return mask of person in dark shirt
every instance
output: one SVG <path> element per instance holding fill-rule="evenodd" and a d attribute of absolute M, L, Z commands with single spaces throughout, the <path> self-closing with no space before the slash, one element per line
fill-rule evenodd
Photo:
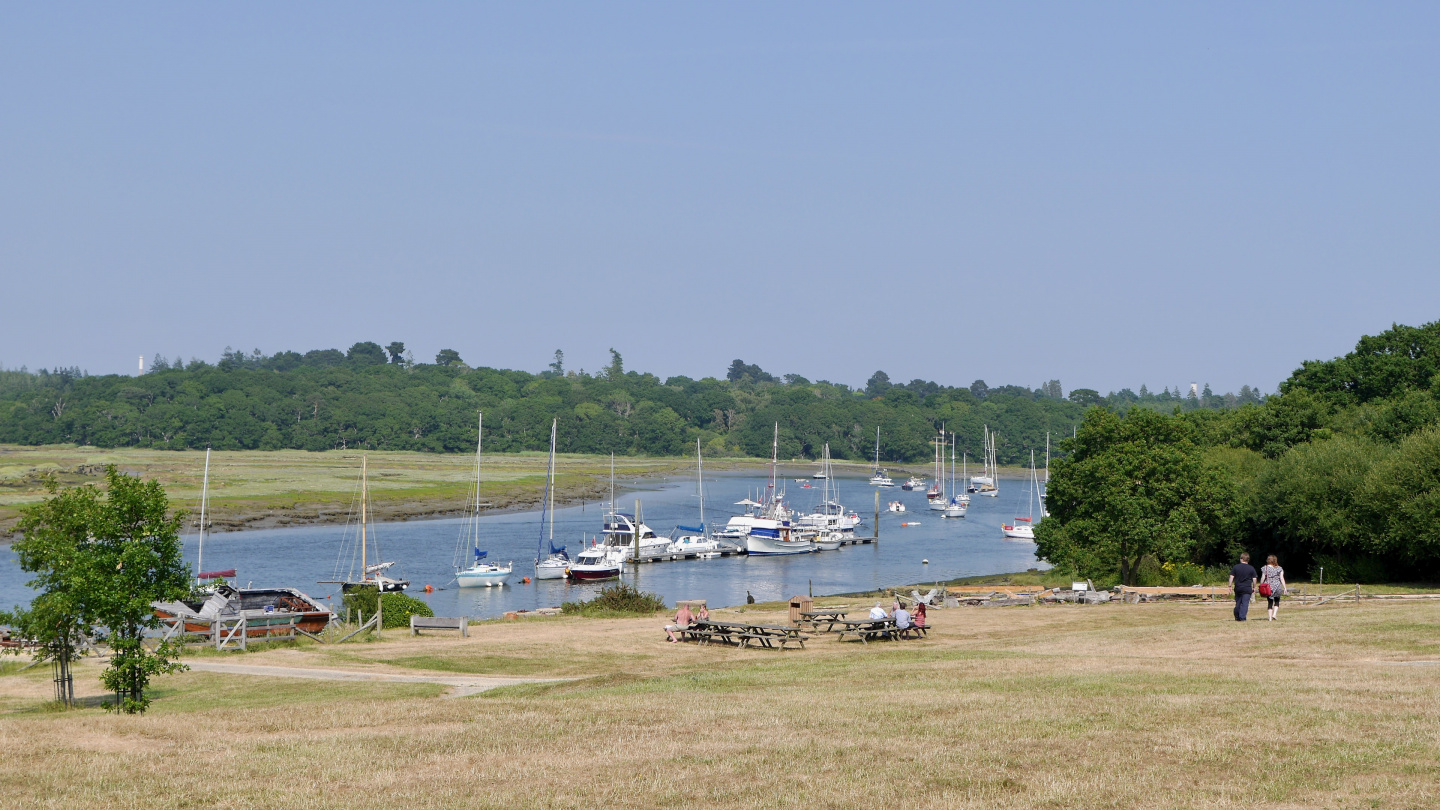
<path fill-rule="evenodd" d="M 1253 595 L 1254 583 L 1258 576 L 1256 569 L 1249 564 L 1250 556 L 1247 552 L 1241 554 L 1240 563 L 1233 567 L 1229 581 L 1234 590 L 1235 598 L 1234 616 L 1236 621 L 1246 621 L 1247 617 L 1249 604 Z"/>

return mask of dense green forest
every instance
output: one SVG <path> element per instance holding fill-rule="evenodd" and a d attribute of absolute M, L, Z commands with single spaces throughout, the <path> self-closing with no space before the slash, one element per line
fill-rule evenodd
<path fill-rule="evenodd" d="M 1396 325 L 1381 334 L 1361 338 L 1354 351 L 1329 361 L 1308 361 L 1280 386 L 1279 395 L 1233 409 L 1133 410 L 1115 406 L 1088 411 L 1077 436 L 1061 442 L 1062 459 L 1053 467 L 1049 507 L 1053 516 L 1036 531 L 1041 554 L 1053 562 L 1098 575 L 1119 574 L 1133 582 L 1170 573 L 1231 562 L 1242 549 L 1258 555 L 1278 554 L 1295 577 L 1325 569 L 1326 581 L 1355 582 L 1440 578 L 1440 321 L 1417 327 Z"/>
<path fill-rule="evenodd" d="M 595 374 L 565 369 L 563 352 L 541 373 L 468 366 L 455 350 L 442 350 L 432 363 L 416 363 L 402 343 L 361 342 L 344 352 L 335 349 L 272 354 L 227 350 L 217 363 L 171 361 L 156 355 L 148 374 L 90 376 L 76 369 L 0 371 L 0 442 L 22 444 L 74 443 L 108 447 L 324 450 L 342 448 L 467 452 L 474 447 L 476 411 L 485 411 L 487 448 L 500 452 L 546 449 L 551 417 L 559 417 L 560 449 L 565 452 L 670 455 L 688 453 L 698 438 L 711 456 L 770 456 L 772 426 L 779 422 L 782 458 L 818 458 L 826 441 L 837 459 L 870 459 L 877 425 L 881 430 L 882 462 L 930 460 L 932 438 L 942 425 L 957 434 L 963 450 L 978 456 L 985 425 L 1000 435 L 998 454 L 1002 463 L 1025 463 L 1032 448 L 1043 451 L 1047 433 L 1069 435 L 1087 406 L 1108 401 L 1093 390 L 1079 389 L 1064 398 L 1058 380 L 1034 389 L 1013 385 L 990 387 L 978 380 L 967 387 L 950 387 L 922 380 L 893 385 L 884 372 L 876 372 L 863 390 L 789 374 L 781 377 L 736 359 L 723 378 L 658 377 L 625 369 L 620 355 L 612 350 L 610 364 Z M 1237 404 L 1211 395 L 1150 394 L 1142 385 L 1142 394 L 1110 394 L 1118 406 L 1205 409 Z"/>

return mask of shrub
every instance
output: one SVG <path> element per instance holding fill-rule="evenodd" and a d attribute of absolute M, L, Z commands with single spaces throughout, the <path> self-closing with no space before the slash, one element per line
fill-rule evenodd
<path fill-rule="evenodd" d="M 1320 568 L 1324 569 L 1324 581 L 1337 584 L 1364 584 L 1385 582 L 1389 579 L 1385 564 L 1381 561 L 1371 558 L 1338 557 L 1326 555 L 1317 555 L 1312 562 L 1311 581 L 1318 581 L 1320 577 Z"/>
<path fill-rule="evenodd" d="M 434 617 L 433 610 L 423 601 L 398 592 L 392 592 L 383 594 L 383 629 L 389 629 L 409 626 L 409 616 Z M 344 607 L 356 613 L 371 617 L 376 611 L 376 588 L 368 587 L 344 593 Z"/>
<path fill-rule="evenodd" d="M 605 617 L 627 615 L 650 615 L 668 608 L 662 596 L 646 592 L 625 583 L 618 583 L 604 587 L 591 601 L 567 602 L 561 604 L 562 613 L 592 617 Z"/>

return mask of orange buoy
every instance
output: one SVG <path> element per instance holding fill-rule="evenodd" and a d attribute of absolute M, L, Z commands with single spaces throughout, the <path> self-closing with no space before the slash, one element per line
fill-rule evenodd
<path fill-rule="evenodd" d="M 522 584 L 529 584 L 531 580 L 530 579 L 529 577 L 523 577 L 522 580 Z"/>
<path fill-rule="evenodd" d="M 427 584 L 424 588 L 425 593 L 429 594 L 434 592 L 434 589 L 432 585 Z"/>

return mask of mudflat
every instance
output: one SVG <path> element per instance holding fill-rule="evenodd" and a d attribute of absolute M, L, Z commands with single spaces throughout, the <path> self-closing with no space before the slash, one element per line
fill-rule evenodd
<path fill-rule="evenodd" d="M 331 646 L 312 644 L 244 653 L 195 652 L 185 660 L 263 667 L 264 675 L 193 671 L 158 679 L 151 711 L 137 718 L 105 714 L 94 662 L 77 670 L 77 689 L 91 707 L 62 711 L 46 707 L 51 690 L 47 666 L 0 676 L 0 804 L 33 807 L 107 806 L 242 807 L 390 808 L 400 804 L 445 807 L 725 806 L 730 807 L 1430 807 L 1440 796 L 1440 602 L 1398 601 L 1282 608 L 1280 622 L 1233 622 L 1227 605 L 1181 604 L 964 608 L 933 611 L 927 640 L 857 644 L 824 636 L 786 652 L 665 643 L 661 615 L 631 619 L 538 618 L 477 624 L 468 639 L 390 631 L 379 641 Z M 324 680 L 275 674 L 282 668 L 432 677 L 428 680 Z M 456 676 L 566 680 L 519 683 L 454 698 Z M 779 604 L 718 611 L 720 617 L 757 623 L 783 622 Z M 833 597 L 818 602 L 864 610 L 871 603 Z"/>

